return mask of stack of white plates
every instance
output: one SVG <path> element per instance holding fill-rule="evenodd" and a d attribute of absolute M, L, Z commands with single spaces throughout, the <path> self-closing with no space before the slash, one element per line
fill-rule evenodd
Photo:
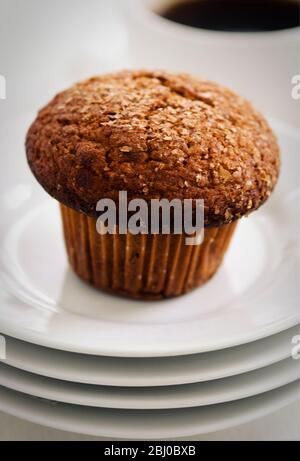
<path fill-rule="evenodd" d="M 0 332 L 6 340 L 6 351 L 0 346 L 0 410 L 33 422 L 64 430 L 103 437 L 138 439 L 168 439 L 198 435 L 223 429 L 249 421 L 280 408 L 299 398 L 300 362 L 292 358 L 293 338 L 299 334 L 299 293 L 298 289 L 299 259 L 298 234 L 299 190 L 299 140 L 294 132 L 278 122 L 273 123 L 283 150 L 283 163 L 280 183 L 268 204 L 239 225 L 233 244 L 219 273 L 204 287 L 178 299 L 156 302 L 133 301 L 103 294 L 84 284 L 71 273 L 66 260 L 57 205 L 46 196 L 32 179 L 26 166 L 21 142 L 28 124 L 26 118 L 1 125 L 2 164 L 0 242 Z"/>

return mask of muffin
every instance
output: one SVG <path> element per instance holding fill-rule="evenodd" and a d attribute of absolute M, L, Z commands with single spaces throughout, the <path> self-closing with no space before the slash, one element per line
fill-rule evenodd
<path fill-rule="evenodd" d="M 34 175 L 46 191 L 60 203 L 66 246 L 70 264 L 80 278 L 104 291 L 141 299 L 158 299 L 179 296 L 207 282 L 219 268 L 235 230 L 237 221 L 260 207 L 269 197 L 277 181 L 280 167 L 279 148 L 275 137 L 265 119 L 245 100 L 231 91 L 214 83 L 185 75 L 154 71 L 125 71 L 112 74 L 98 76 L 77 84 L 56 96 L 38 115 L 27 134 L 26 149 L 29 164 Z M 96 205 L 101 198 L 112 199 L 118 205 L 119 191 L 127 191 L 128 200 L 141 199 L 150 204 L 152 199 L 204 200 L 205 240 L 199 245 L 186 245 L 185 234 L 121 234 L 116 226 L 116 234 L 99 235 L 96 228 L 97 214 Z"/>

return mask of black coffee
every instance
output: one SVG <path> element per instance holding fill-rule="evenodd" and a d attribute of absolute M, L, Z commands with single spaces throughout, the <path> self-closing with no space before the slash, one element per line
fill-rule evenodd
<path fill-rule="evenodd" d="M 296 0 L 195 0 L 188 0 L 184 1 L 178 1 L 169 7 L 162 15 L 165 18 L 178 23 L 198 28 L 222 31 L 249 32 L 270 31 L 292 28 L 300 25 L 300 3 Z"/>

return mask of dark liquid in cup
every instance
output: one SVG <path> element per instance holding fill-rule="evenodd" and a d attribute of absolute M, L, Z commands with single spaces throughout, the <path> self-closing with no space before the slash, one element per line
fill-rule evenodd
<path fill-rule="evenodd" d="M 299 26 L 300 1 L 294 0 L 195 0 L 188 0 L 184 1 L 177 1 L 161 14 L 165 18 L 178 23 L 193 27 L 220 31 L 249 32 L 272 31 L 291 28 Z"/>

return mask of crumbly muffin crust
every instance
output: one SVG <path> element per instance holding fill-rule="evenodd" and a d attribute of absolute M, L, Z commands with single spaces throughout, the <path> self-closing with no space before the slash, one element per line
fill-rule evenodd
<path fill-rule="evenodd" d="M 102 198 L 111 198 L 117 200 L 119 191 L 127 190 L 129 199 L 142 198 L 148 201 L 155 198 L 205 199 L 205 226 L 217 226 L 229 223 L 258 208 L 270 195 L 277 181 L 280 167 L 279 150 L 276 139 L 264 118 L 246 101 L 229 90 L 211 82 L 197 79 L 187 75 L 175 75 L 164 72 L 124 71 L 119 73 L 98 76 L 82 82 L 59 94 L 40 112 L 29 130 L 26 141 L 26 149 L 29 164 L 34 174 L 46 191 L 63 204 L 92 217 L 96 217 L 96 204 Z"/>

